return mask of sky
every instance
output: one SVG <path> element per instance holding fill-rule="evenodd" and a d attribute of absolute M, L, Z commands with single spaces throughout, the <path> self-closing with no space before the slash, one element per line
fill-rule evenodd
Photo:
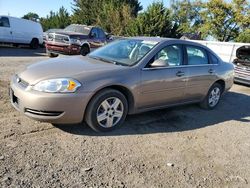
<path fill-rule="evenodd" d="M 71 4 L 74 0 L 0 0 L 0 15 L 8 15 L 16 17 L 21 17 L 29 12 L 33 12 L 38 14 L 41 17 L 46 17 L 46 15 L 48 15 L 51 10 L 55 12 L 58 11 L 61 6 L 64 6 L 71 14 Z M 144 9 L 151 3 L 154 2 L 151 0 L 140 0 L 141 4 L 142 5 Z M 166 1 L 164 2 L 168 2 L 170 1 Z"/>

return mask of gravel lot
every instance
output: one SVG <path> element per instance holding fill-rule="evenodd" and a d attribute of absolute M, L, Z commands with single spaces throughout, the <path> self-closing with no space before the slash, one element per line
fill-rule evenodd
<path fill-rule="evenodd" d="M 38 50 L 7 48 L 0 48 L 0 187 L 127 187 L 250 187 L 250 87 L 239 85 L 234 85 L 230 92 L 225 95 L 217 108 L 211 112 L 200 109 L 197 105 L 190 105 L 145 113 L 128 117 L 123 127 L 110 133 L 100 134 L 94 132 L 85 125 L 67 125 L 55 127 L 51 124 L 38 122 L 31 120 L 17 112 L 10 104 L 8 94 L 9 77 L 17 71 L 22 69 L 27 65 L 47 58 L 43 49 Z"/>

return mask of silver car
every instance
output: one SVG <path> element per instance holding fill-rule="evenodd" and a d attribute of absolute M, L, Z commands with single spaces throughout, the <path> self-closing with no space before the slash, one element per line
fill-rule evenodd
<path fill-rule="evenodd" d="M 30 65 L 25 70 L 18 73 L 12 77 L 10 93 L 12 105 L 27 116 L 36 120 L 50 122 L 56 124 L 69 124 L 85 122 L 96 131 L 109 131 L 122 125 L 127 115 L 167 107 L 190 103 L 199 103 L 203 108 L 212 109 L 216 107 L 220 100 L 222 94 L 231 88 L 234 80 L 234 68 L 232 64 L 224 63 L 216 54 L 206 47 L 192 42 L 174 39 L 142 37 L 136 37 L 134 38 L 126 38 L 117 40 L 92 52 L 86 57 L 78 56 L 67 58 L 58 58 L 45 61 Z"/>

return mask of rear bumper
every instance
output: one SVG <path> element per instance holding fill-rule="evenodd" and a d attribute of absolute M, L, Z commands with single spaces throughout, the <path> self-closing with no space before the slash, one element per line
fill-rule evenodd
<path fill-rule="evenodd" d="M 29 90 L 25 89 L 18 83 L 13 78 L 10 87 L 10 95 L 11 103 L 14 107 L 16 109 L 25 115 L 35 120 L 53 123 L 66 124 L 80 123 L 83 119 L 85 110 L 90 97 L 90 93 L 69 93 L 65 94 L 61 93 L 46 93 Z"/>
<path fill-rule="evenodd" d="M 68 55 L 79 55 L 80 53 L 80 46 L 76 45 L 66 45 L 54 44 L 46 43 L 45 45 L 48 52 L 53 53 Z"/>

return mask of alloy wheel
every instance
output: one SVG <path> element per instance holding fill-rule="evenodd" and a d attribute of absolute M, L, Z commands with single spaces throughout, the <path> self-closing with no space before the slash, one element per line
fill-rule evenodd
<path fill-rule="evenodd" d="M 212 88 L 214 89 L 210 92 L 208 102 L 210 107 L 212 107 L 216 106 L 219 101 L 221 93 L 220 90 L 220 88 L 216 87 L 214 88 Z"/>
<path fill-rule="evenodd" d="M 109 128 L 114 126 L 119 122 L 122 117 L 124 113 L 124 107 L 122 102 L 119 98 L 115 97 L 111 97 L 111 98 L 106 99 L 102 102 L 101 103 L 98 108 L 97 111 L 96 115 L 98 124 L 103 127 L 105 128 Z"/>

